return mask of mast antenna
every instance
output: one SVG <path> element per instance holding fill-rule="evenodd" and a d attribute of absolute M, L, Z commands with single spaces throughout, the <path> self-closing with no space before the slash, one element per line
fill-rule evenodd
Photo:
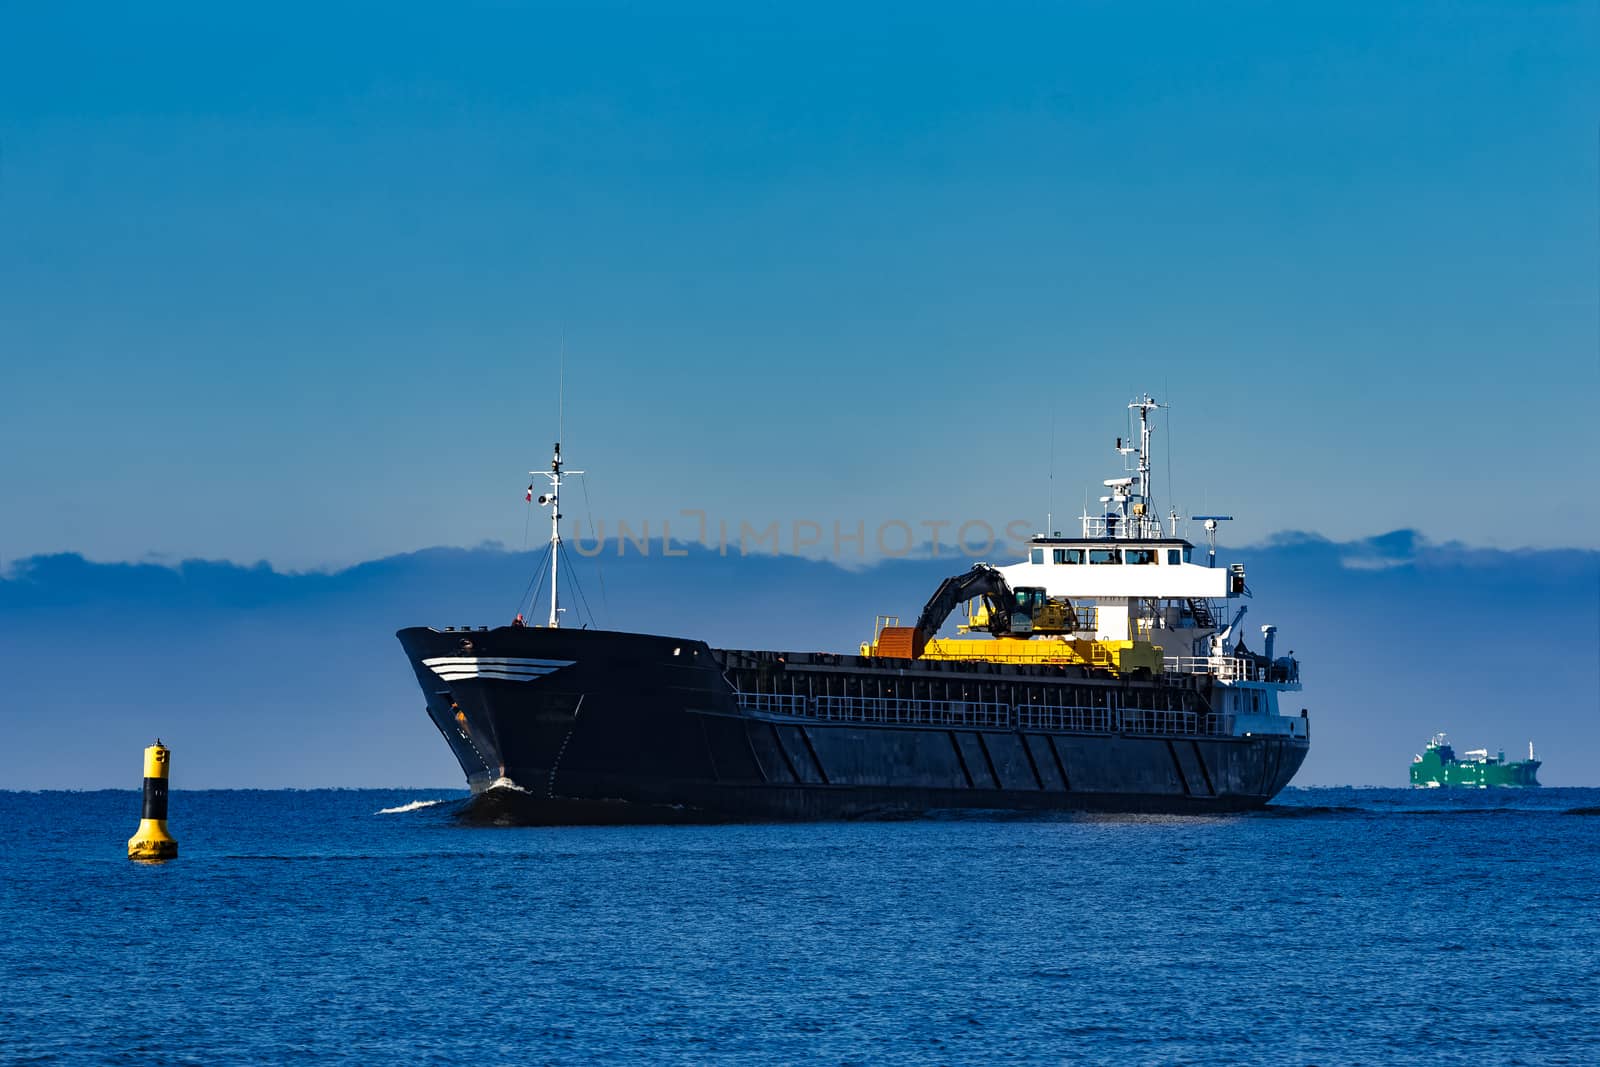
<path fill-rule="evenodd" d="M 1172 470 L 1171 447 L 1173 436 L 1171 428 L 1171 407 L 1170 402 L 1166 408 L 1165 427 L 1165 435 L 1166 463 L 1169 485 L 1175 485 Z M 1178 537 L 1179 514 L 1174 501 L 1169 500 L 1170 536 L 1174 538 Z"/>
<path fill-rule="evenodd" d="M 1049 462 L 1047 482 L 1048 490 L 1046 533 L 1053 535 L 1053 490 L 1055 447 L 1055 435 L 1056 431 L 1054 419 L 1052 414 L 1050 425 L 1050 441 Z"/>
<path fill-rule="evenodd" d="M 530 471 L 530 479 L 541 475 L 550 482 L 550 493 L 538 497 L 538 504 L 551 508 L 550 569 L 550 606 L 547 627 L 559 629 L 561 613 L 565 610 L 559 605 L 558 568 L 562 547 L 560 528 L 561 513 L 559 501 L 560 491 L 566 477 L 585 474 L 582 470 L 563 470 L 560 439 L 554 445 L 550 471 Z M 558 375 L 558 439 L 564 428 L 564 338 L 563 334 Z"/>
<path fill-rule="evenodd" d="M 1150 411 L 1163 407 L 1148 394 L 1142 394 L 1140 398 L 1128 405 L 1130 411 L 1137 409 L 1139 416 L 1139 429 L 1137 481 L 1138 512 L 1135 525 L 1138 536 L 1150 536 L 1161 537 L 1160 518 L 1155 509 L 1152 482 L 1151 444 L 1152 428 L 1149 418 Z"/>

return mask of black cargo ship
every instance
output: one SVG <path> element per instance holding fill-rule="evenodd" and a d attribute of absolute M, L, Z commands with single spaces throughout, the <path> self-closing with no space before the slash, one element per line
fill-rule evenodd
<path fill-rule="evenodd" d="M 1104 515 L 1083 518 L 1083 537 L 1037 536 L 1024 562 L 1000 569 L 981 564 L 941 585 L 913 627 L 885 626 L 856 655 L 720 649 L 690 638 L 562 627 L 556 591 L 562 470 L 559 445 L 549 471 L 551 522 L 548 625 L 462 629 L 407 628 L 398 633 L 426 699 L 428 713 L 452 749 L 475 795 L 471 813 L 529 823 L 700 821 L 898 817 L 946 809 L 1199 813 L 1262 807 L 1292 779 L 1309 750 L 1309 718 L 1279 714 L 1277 694 L 1300 688 L 1297 662 L 1272 656 L 1274 627 L 1265 626 L 1266 654 L 1250 653 L 1240 637 L 1244 606 L 1223 626 L 1234 599 L 1249 596 L 1242 567 L 1214 568 L 1216 517 L 1201 516 L 1212 539 L 1210 562 L 1195 563 L 1190 544 L 1154 520 L 1149 491 L 1149 411 L 1160 405 L 1141 399 L 1137 473 L 1109 481 Z M 989 631 L 983 640 L 939 640 L 945 619 L 964 601 L 970 631 Z"/>
<path fill-rule="evenodd" d="M 530 823 L 886 817 L 945 809 L 1076 810 L 1195 813 L 1245 810 L 1263 805 L 1288 783 L 1308 752 L 1305 733 L 1241 736 L 1213 708 L 1213 685 L 1202 675 L 1136 681 L 1074 667 L 1027 664 L 891 660 L 853 655 L 724 650 L 690 639 L 590 630 L 504 627 L 472 631 L 411 628 L 398 633 L 427 698 L 428 712 L 456 755 L 474 792 L 495 794 L 489 807 Z"/>

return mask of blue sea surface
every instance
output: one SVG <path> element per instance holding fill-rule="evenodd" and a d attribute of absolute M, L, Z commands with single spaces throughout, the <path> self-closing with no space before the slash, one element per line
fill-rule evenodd
<path fill-rule="evenodd" d="M 1290 789 L 1265 813 L 1225 817 L 951 817 L 909 822 L 686 827 L 468 828 L 452 818 L 462 794 L 439 790 L 173 792 L 171 827 L 182 848 L 178 861 L 142 866 L 124 858 L 140 810 L 137 792 L 0 793 L 5 838 L 0 906 L 0 1059 L 8 1063 L 439 1063 L 1600 1064 L 1600 790 L 1433 791 Z"/>

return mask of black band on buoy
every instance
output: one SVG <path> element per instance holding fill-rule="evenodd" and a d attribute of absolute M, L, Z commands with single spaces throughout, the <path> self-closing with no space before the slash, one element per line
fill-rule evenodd
<path fill-rule="evenodd" d="M 143 781 L 143 802 L 141 819 L 166 820 L 168 816 L 168 780 L 164 778 L 156 778 L 146 777 Z"/>

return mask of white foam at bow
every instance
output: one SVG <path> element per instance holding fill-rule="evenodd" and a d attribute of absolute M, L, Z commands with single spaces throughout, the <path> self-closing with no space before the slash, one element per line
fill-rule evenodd
<path fill-rule="evenodd" d="M 418 800 L 399 806 L 381 809 L 375 813 L 376 815 L 405 813 L 440 804 L 447 802 L 442 799 L 434 800 Z"/>

